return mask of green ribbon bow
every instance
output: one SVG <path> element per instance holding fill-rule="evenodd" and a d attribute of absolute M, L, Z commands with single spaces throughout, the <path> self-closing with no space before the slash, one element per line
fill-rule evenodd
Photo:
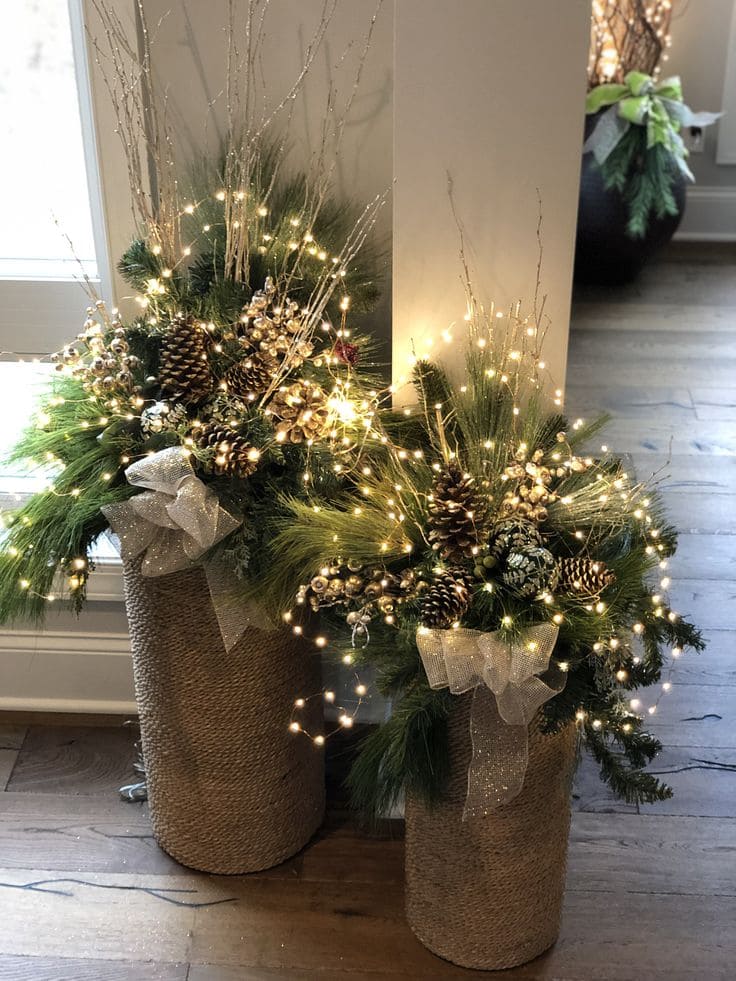
<path fill-rule="evenodd" d="M 683 174 L 691 180 L 695 178 L 685 162 L 688 152 L 680 135 L 681 126 L 705 127 L 716 121 L 723 114 L 706 112 L 694 113 L 682 102 L 682 88 L 680 78 L 675 76 L 657 82 L 650 76 L 634 70 L 625 75 L 624 83 L 607 83 L 596 87 L 589 92 L 586 101 L 586 114 L 594 114 L 609 107 L 602 115 L 584 146 L 584 152 L 593 152 L 597 163 L 602 164 L 618 144 L 631 125 L 647 126 L 647 149 L 661 144 L 671 153 Z"/>

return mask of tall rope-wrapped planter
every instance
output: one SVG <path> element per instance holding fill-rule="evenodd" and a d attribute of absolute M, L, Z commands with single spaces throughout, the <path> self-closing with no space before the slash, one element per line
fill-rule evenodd
<path fill-rule="evenodd" d="M 576 732 L 573 725 L 552 736 L 543 735 L 534 721 L 529 731 L 529 761 L 522 791 L 514 800 L 489 812 L 488 816 L 461 821 L 468 787 L 468 766 L 471 755 L 469 724 L 472 693 L 455 698 L 449 725 L 451 776 L 444 798 L 433 809 L 409 794 L 406 804 L 406 908 L 409 925 L 425 946 L 448 961 L 472 969 L 497 970 L 513 967 L 533 959 L 553 944 L 558 936 L 564 888 L 570 817 L 571 786 L 575 763 Z"/>
<path fill-rule="evenodd" d="M 248 873 L 272 867 L 299 851 L 322 823 L 324 812 L 324 757 L 308 739 L 297 739 L 287 730 L 295 696 L 320 690 L 320 660 L 302 647 L 289 631 L 266 632 L 250 626 L 232 650 L 225 651 L 204 573 L 200 567 L 155 578 L 141 576 L 139 561 L 126 565 L 124 575 L 126 603 L 131 636 L 135 683 L 152 827 L 159 846 L 185 866 L 216 874 Z M 306 703 L 304 725 L 319 732 L 319 698 Z"/>

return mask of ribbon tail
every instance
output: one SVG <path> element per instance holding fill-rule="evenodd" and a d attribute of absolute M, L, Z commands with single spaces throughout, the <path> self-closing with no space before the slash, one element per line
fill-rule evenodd
<path fill-rule="evenodd" d="M 498 711 L 494 694 L 483 684 L 475 688 L 471 707 L 470 724 L 472 754 L 468 772 L 468 790 L 462 820 L 485 816 L 493 809 L 514 799 L 522 789 L 528 761 L 528 727 L 524 725 L 509 725 L 504 722 Z"/>
<path fill-rule="evenodd" d="M 235 647 L 249 627 L 270 633 L 278 629 L 265 615 L 256 602 L 245 600 L 231 569 L 221 557 L 214 557 L 203 564 L 212 603 L 224 646 L 228 654 Z"/>
<path fill-rule="evenodd" d="M 592 152 L 596 161 L 599 165 L 603 164 L 621 140 L 631 124 L 620 116 L 617 105 L 613 105 L 603 113 L 583 146 L 583 153 Z"/>

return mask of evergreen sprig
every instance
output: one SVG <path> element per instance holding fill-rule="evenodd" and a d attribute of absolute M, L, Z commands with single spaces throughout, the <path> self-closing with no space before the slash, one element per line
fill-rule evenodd
<path fill-rule="evenodd" d="M 627 231 L 632 238 L 644 238 L 653 215 L 660 219 L 678 214 L 678 207 L 674 194 L 674 189 L 679 173 L 676 162 L 665 146 L 658 144 L 648 148 L 646 127 L 632 125 L 600 167 L 602 177 L 606 189 L 618 191 L 628 208 Z"/>

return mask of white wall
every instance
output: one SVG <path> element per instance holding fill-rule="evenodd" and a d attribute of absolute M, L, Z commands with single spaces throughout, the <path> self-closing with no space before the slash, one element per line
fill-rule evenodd
<path fill-rule="evenodd" d="M 399 0 L 396 11 L 394 122 L 395 185 L 394 196 L 394 375 L 403 373 L 413 341 L 420 352 L 426 333 L 437 337 L 452 321 L 461 321 L 464 311 L 457 231 L 449 207 L 446 172 L 452 176 L 458 213 L 464 225 L 478 297 L 506 306 L 520 298 L 531 303 L 536 279 L 538 188 L 542 201 L 544 254 L 543 286 L 552 323 L 545 353 L 556 386 L 564 387 L 589 31 L 590 0 L 568 0 L 564 5 L 541 0 L 459 0 L 428 3 L 423 0 Z"/>
<path fill-rule="evenodd" d="M 724 104 L 724 85 L 729 49 L 736 46 L 736 35 L 732 31 L 735 0 L 681 0 L 675 3 L 671 33 L 672 43 L 669 60 L 663 67 L 663 74 L 679 74 L 682 79 L 685 102 L 693 109 L 715 111 L 726 109 L 731 117 L 736 113 L 736 92 L 726 93 L 728 105 Z M 716 162 L 720 122 L 706 130 L 704 153 L 690 155 L 690 165 L 696 177 L 696 185 L 688 189 L 688 204 L 679 237 L 698 239 L 736 239 L 736 165 L 723 165 Z M 729 56 L 736 59 L 736 49 Z"/>

